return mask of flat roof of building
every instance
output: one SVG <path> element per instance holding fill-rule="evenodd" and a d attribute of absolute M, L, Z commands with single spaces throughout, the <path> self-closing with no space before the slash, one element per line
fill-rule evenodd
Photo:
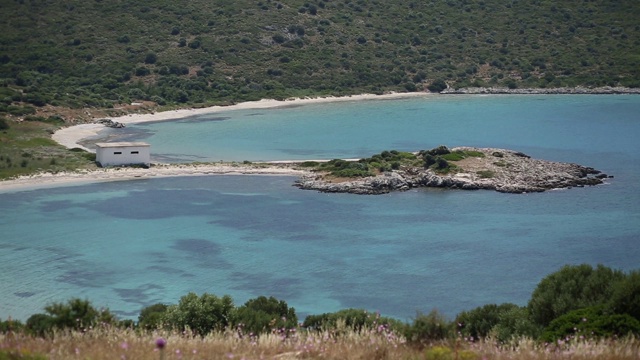
<path fill-rule="evenodd" d="M 98 147 L 103 148 L 110 148 L 129 147 L 148 147 L 151 145 L 150 144 L 143 142 L 111 142 L 109 143 L 98 143 L 94 144 Z"/>

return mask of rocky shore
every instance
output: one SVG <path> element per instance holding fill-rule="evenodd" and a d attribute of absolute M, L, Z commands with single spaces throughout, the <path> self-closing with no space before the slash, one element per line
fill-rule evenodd
<path fill-rule="evenodd" d="M 472 87 L 468 88 L 459 88 L 461 89 L 448 88 L 440 92 L 442 94 L 520 94 L 524 95 L 541 94 L 623 94 L 640 94 L 640 88 L 612 87 L 599 87 L 595 88 L 579 87 L 544 88 L 536 88 L 512 89 L 505 87 Z"/>
<path fill-rule="evenodd" d="M 298 188 L 323 192 L 365 194 L 382 194 L 394 191 L 404 191 L 414 188 L 427 187 L 469 190 L 487 189 L 505 193 L 518 193 L 541 192 L 553 189 L 580 187 L 602 184 L 609 176 L 593 168 L 575 164 L 534 159 L 522 153 L 505 149 L 460 147 L 453 150 L 481 152 L 485 156 L 469 157 L 455 162 L 455 170 L 445 174 L 438 174 L 435 170 L 422 167 L 404 167 L 374 176 L 359 179 L 339 180 L 319 174 L 303 175 L 295 184 Z"/>

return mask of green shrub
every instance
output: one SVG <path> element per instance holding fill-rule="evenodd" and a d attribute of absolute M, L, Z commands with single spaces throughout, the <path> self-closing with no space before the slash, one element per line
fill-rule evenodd
<path fill-rule="evenodd" d="M 624 279 L 625 275 L 620 271 L 611 269 L 600 264 L 594 269 L 591 265 L 583 264 L 581 265 L 568 265 L 542 279 L 533 292 L 528 307 L 534 322 L 545 327 L 553 320 L 573 310 L 604 304 L 610 299 L 617 283 Z"/>
<path fill-rule="evenodd" d="M 176 330 L 182 331 L 189 329 L 196 334 L 203 336 L 213 331 L 221 331 L 227 328 L 230 324 L 232 313 L 234 309 L 233 301 L 231 297 L 226 295 L 221 298 L 211 294 L 205 293 L 200 296 L 192 292 L 180 298 L 179 304 L 169 306 L 162 319 L 163 323 Z"/>
<path fill-rule="evenodd" d="M 45 307 L 45 310 L 51 319 L 51 324 L 58 329 L 75 329 L 82 330 L 100 323 L 115 324 L 116 320 L 115 316 L 110 313 L 108 309 L 100 310 L 93 307 L 89 301 L 77 298 L 73 298 L 65 303 L 54 303 Z"/>
<path fill-rule="evenodd" d="M 38 314 L 34 314 L 29 317 L 26 322 L 25 327 L 30 334 L 37 336 L 43 337 L 49 335 L 53 333 L 54 326 L 53 319 L 50 315 L 40 313 Z"/>
<path fill-rule="evenodd" d="M 423 156 L 424 160 L 424 167 L 427 168 L 428 168 L 435 164 L 437 159 L 436 157 L 428 153 Z"/>
<path fill-rule="evenodd" d="M 508 309 L 507 309 L 499 314 L 499 320 L 495 327 L 491 331 L 491 335 L 497 339 L 500 343 L 508 343 L 512 341 L 516 341 L 523 337 L 535 339 L 538 338 L 541 332 L 542 328 L 534 323 L 531 319 L 528 309 L 525 307 L 513 307 Z"/>
<path fill-rule="evenodd" d="M 636 270 L 631 272 L 622 280 L 614 284 L 612 293 L 606 305 L 616 314 L 627 314 L 640 321 L 640 271 Z"/>
<path fill-rule="evenodd" d="M 4 321 L 0 321 L 0 333 L 17 332 L 22 331 L 25 327 L 25 326 L 21 321 L 15 320 L 6 320 Z"/>
<path fill-rule="evenodd" d="M 471 310 L 460 313 L 456 318 L 455 322 L 460 327 L 459 330 L 464 336 L 478 339 L 487 337 L 492 329 L 500 322 L 500 316 L 511 309 L 518 308 L 516 304 L 506 303 L 501 305 L 491 304 L 485 305 Z"/>
<path fill-rule="evenodd" d="M 306 161 L 300 164 L 298 164 L 302 167 L 318 167 L 320 164 L 318 162 L 312 161 Z"/>
<path fill-rule="evenodd" d="M 158 303 L 153 305 L 143 308 L 140 313 L 138 319 L 138 325 L 142 328 L 148 330 L 153 330 L 161 328 L 163 324 L 162 320 L 168 308 L 165 304 Z"/>
<path fill-rule="evenodd" d="M 493 171 L 489 170 L 481 170 L 476 172 L 479 177 L 483 179 L 487 179 L 492 178 L 496 175 L 495 174 Z"/>
<path fill-rule="evenodd" d="M 405 328 L 405 336 L 408 341 L 416 343 L 429 343 L 435 341 L 444 340 L 453 337 L 455 333 L 453 323 L 447 321 L 445 317 L 436 310 L 432 310 L 429 314 L 426 315 L 419 313 L 412 323 Z"/>
<path fill-rule="evenodd" d="M 428 87 L 427 87 L 429 91 L 434 92 L 440 92 L 446 89 L 447 89 L 447 85 L 444 80 L 440 79 L 433 81 Z"/>
<path fill-rule="evenodd" d="M 0 130 L 6 130 L 10 127 L 7 119 L 2 117 L 0 117 Z"/>
<path fill-rule="evenodd" d="M 268 298 L 261 296 L 250 300 L 236 310 L 233 317 L 235 326 L 241 328 L 244 333 L 250 333 L 257 334 L 275 331 L 286 331 L 283 335 L 287 334 L 289 330 L 297 328 L 298 320 L 294 308 L 290 308 L 285 301 L 280 301 L 272 296 Z"/>
<path fill-rule="evenodd" d="M 392 330 L 398 331 L 404 329 L 404 324 L 397 320 L 390 318 L 381 316 L 377 313 L 372 313 L 362 309 L 355 309 L 351 308 L 332 313 L 326 313 L 318 315 L 308 315 L 301 326 L 309 330 L 326 331 L 336 330 L 340 326 L 344 326 L 346 329 L 358 332 L 366 328 L 374 328 L 380 326 L 384 326 Z"/>
<path fill-rule="evenodd" d="M 358 177 L 366 177 L 374 175 L 370 172 L 371 171 L 356 169 L 348 168 L 346 169 L 336 170 L 331 172 L 332 175 L 338 177 L 345 177 L 349 178 Z"/>
<path fill-rule="evenodd" d="M 428 154 L 435 156 L 441 155 L 445 155 L 450 153 L 450 151 L 446 146 L 442 145 L 427 151 Z"/>
<path fill-rule="evenodd" d="M 612 314 L 608 312 L 605 306 L 600 305 L 571 311 L 553 320 L 545 329 L 542 338 L 544 341 L 551 342 L 561 339 L 572 338 L 585 338 L 602 337 L 611 338 L 615 336 L 620 337 L 628 335 L 640 335 L 640 321 L 627 314 Z"/>
<path fill-rule="evenodd" d="M 450 152 L 452 153 L 442 155 L 442 158 L 449 161 L 459 161 L 465 158 L 464 153 L 461 151 L 453 151 L 455 152 Z"/>
<path fill-rule="evenodd" d="M 7 107 L 7 111 L 12 115 L 17 116 L 22 116 L 26 115 L 35 114 L 36 113 L 36 109 L 34 107 L 30 106 L 15 106 L 11 105 Z"/>

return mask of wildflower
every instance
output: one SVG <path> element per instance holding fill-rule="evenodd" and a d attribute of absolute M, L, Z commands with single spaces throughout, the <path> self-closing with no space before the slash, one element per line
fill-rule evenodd
<path fill-rule="evenodd" d="M 126 342 L 122 342 L 120 346 L 123 350 L 127 350 L 128 348 L 128 343 Z"/>
<path fill-rule="evenodd" d="M 155 343 L 156 345 L 156 349 L 159 350 L 160 354 L 160 359 L 163 360 L 164 358 L 164 349 L 166 345 L 166 340 L 163 338 L 158 338 Z"/>

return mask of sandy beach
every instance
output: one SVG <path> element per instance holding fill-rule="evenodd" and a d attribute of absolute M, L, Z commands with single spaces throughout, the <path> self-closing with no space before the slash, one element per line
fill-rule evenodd
<path fill-rule="evenodd" d="M 136 168 L 107 168 L 95 170 L 80 170 L 76 172 L 42 173 L 25 176 L 10 180 L 0 181 L 0 193 L 63 186 L 71 186 L 106 181 L 131 180 L 157 177 L 211 175 L 222 174 L 279 175 L 299 176 L 305 174 L 305 171 L 294 169 L 286 165 L 286 160 L 267 164 L 255 164 L 251 165 L 223 163 L 202 165 L 168 164 L 154 164 L 150 169 Z M 382 95 L 367 94 L 341 97 L 299 98 L 282 101 L 266 99 L 258 101 L 246 102 L 228 106 L 215 106 L 206 108 L 190 109 L 184 109 L 146 114 L 132 114 L 110 119 L 125 124 L 130 124 L 155 121 L 168 121 L 193 116 L 210 114 L 223 111 L 246 109 L 264 109 L 306 104 L 336 102 L 407 98 L 430 96 L 430 93 L 393 93 Z M 52 134 L 52 139 L 68 148 L 82 148 L 94 152 L 77 143 L 83 139 L 98 135 L 99 131 L 105 128 L 103 124 L 82 124 L 61 129 Z"/>
<path fill-rule="evenodd" d="M 213 164 L 154 164 L 149 169 L 131 167 L 115 168 L 106 168 L 94 170 L 79 170 L 75 172 L 41 173 L 19 177 L 15 179 L 0 181 L 0 194 L 4 193 L 58 187 L 72 186 L 109 181 L 137 180 L 161 177 L 221 175 L 265 175 L 298 176 L 308 173 L 303 170 L 294 169 L 284 164 L 247 164 L 225 163 L 215 163 Z"/>
<path fill-rule="evenodd" d="M 303 98 L 298 98 L 281 101 L 279 100 L 265 99 L 258 101 L 245 102 L 228 106 L 216 106 L 204 108 L 190 109 L 183 109 L 160 112 L 148 114 L 131 114 L 119 117 L 109 118 L 112 120 L 126 125 L 131 124 L 156 121 L 169 121 L 194 116 L 211 114 L 223 111 L 250 109 L 265 109 L 307 104 L 337 102 L 370 100 L 391 99 L 398 99 L 402 98 L 431 96 L 433 94 L 425 93 L 392 93 L 383 95 L 367 94 L 339 97 Z M 105 128 L 103 124 L 83 124 L 69 127 L 58 130 L 52 135 L 52 139 L 68 148 L 78 147 L 89 151 L 93 151 L 77 143 L 83 139 L 97 135 L 99 131 Z"/>

